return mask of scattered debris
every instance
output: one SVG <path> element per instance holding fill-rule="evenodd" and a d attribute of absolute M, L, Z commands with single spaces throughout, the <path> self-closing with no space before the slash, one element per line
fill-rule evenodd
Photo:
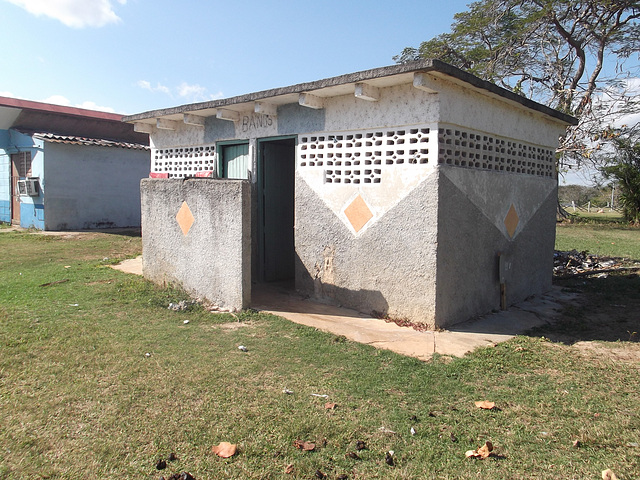
<path fill-rule="evenodd" d="M 396 432 L 387 428 L 383 426 L 378 429 L 381 433 L 390 434 L 396 434 Z"/>
<path fill-rule="evenodd" d="M 410 432 L 412 436 L 416 434 L 416 431 L 414 427 L 413 426 L 410 428 Z"/>
<path fill-rule="evenodd" d="M 185 471 L 180 473 L 176 473 L 167 478 L 166 480 L 197 480 L 188 472 Z M 165 477 L 160 477 L 163 478 Z"/>
<path fill-rule="evenodd" d="M 465 453 L 466 458 L 480 458 L 485 459 L 492 456 L 493 446 L 492 442 L 487 441 L 484 445 L 476 450 L 470 450 Z"/>
<path fill-rule="evenodd" d="M 616 476 L 611 469 L 607 469 L 607 470 L 602 471 L 602 479 L 605 480 L 617 480 L 617 478 Z"/>
<path fill-rule="evenodd" d="M 573 440 L 572 446 L 575 448 L 580 448 L 581 446 L 581 442 L 579 440 L 575 440 L 574 442 Z"/>
<path fill-rule="evenodd" d="M 285 388 L 284 390 L 283 388 L 283 393 L 288 395 L 292 395 L 294 392 L 291 390 Z"/>
<path fill-rule="evenodd" d="M 222 307 L 216 304 L 207 304 L 203 306 L 207 310 L 212 313 L 234 313 L 238 310 L 232 307 Z"/>
<path fill-rule="evenodd" d="M 393 460 L 394 451 L 390 450 L 391 451 L 386 452 L 385 457 L 385 463 L 390 466 L 394 466 L 394 458 Z"/>
<path fill-rule="evenodd" d="M 554 267 L 553 272 L 555 277 L 560 278 L 564 278 L 578 276 L 601 275 L 606 276 L 609 272 L 629 270 L 640 270 L 640 266 L 638 265 L 632 267 L 624 264 L 623 259 L 616 258 L 602 257 L 590 254 L 586 251 L 578 252 L 576 249 L 571 251 L 554 251 Z"/>
<path fill-rule="evenodd" d="M 323 479 L 326 478 L 326 475 L 322 472 L 320 470 L 316 470 L 315 475 L 315 477 L 319 479 Z"/>
<path fill-rule="evenodd" d="M 366 449 L 367 449 L 366 445 L 364 441 L 358 440 L 356 443 L 356 449 L 359 451 Z"/>
<path fill-rule="evenodd" d="M 61 280 L 45 283 L 38 286 L 42 287 L 45 287 L 65 283 L 69 281 L 69 279 L 63 279 Z"/>
<path fill-rule="evenodd" d="M 242 345 L 238 346 L 238 349 L 244 352 L 248 352 L 248 348 L 246 346 Z"/>
<path fill-rule="evenodd" d="M 171 462 L 176 461 L 177 461 L 177 457 L 174 453 L 170 453 L 167 459 L 167 460 Z"/>
<path fill-rule="evenodd" d="M 336 480 L 347 480 L 348 478 L 349 477 L 345 474 L 341 474 L 336 477 Z"/>
<path fill-rule="evenodd" d="M 145 357 L 149 358 L 151 355 L 151 353 L 147 352 L 145 353 Z"/>
<path fill-rule="evenodd" d="M 189 324 L 189 320 L 185 320 L 184 319 L 183 324 L 187 325 L 185 324 Z"/>
<path fill-rule="evenodd" d="M 348 452 L 345 456 L 346 458 L 350 458 L 356 460 L 361 460 L 361 457 L 357 454 L 354 452 Z"/>
<path fill-rule="evenodd" d="M 168 306 L 168 309 L 174 311 L 184 311 L 188 310 L 194 306 L 197 302 L 192 300 L 189 301 L 185 300 L 181 300 L 180 302 L 176 303 L 171 302 Z"/>
<path fill-rule="evenodd" d="M 286 474 L 292 474 L 294 471 L 294 465 L 292 464 L 290 464 L 286 466 L 284 472 Z"/>
<path fill-rule="evenodd" d="M 311 396 L 319 397 L 323 398 L 327 398 L 330 396 L 325 394 L 320 394 L 312 393 Z"/>
<path fill-rule="evenodd" d="M 162 470 L 166 468 L 167 466 L 166 461 L 163 459 L 159 459 L 157 463 L 156 464 L 156 469 L 158 470 Z"/>
<path fill-rule="evenodd" d="M 450 435 L 450 440 L 454 443 L 456 443 L 458 440 L 456 436 L 452 433 Z"/>
<path fill-rule="evenodd" d="M 233 456 L 237 453 L 237 444 L 232 444 L 228 442 L 222 442 L 218 445 L 211 448 L 212 452 L 222 458 L 229 458 Z"/>
<path fill-rule="evenodd" d="M 337 408 L 337 404 L 332 402 L 327 402 L 325 405 L 325 409 L 329 410 L 333 410 Z"/>
<path fill-rule="evenodd" d="M 301 450 L 306 451 L 314 451 L 316 447 L 316 444 L 312 442 L 298 440 L 294 440 L 293 446 Z"/>

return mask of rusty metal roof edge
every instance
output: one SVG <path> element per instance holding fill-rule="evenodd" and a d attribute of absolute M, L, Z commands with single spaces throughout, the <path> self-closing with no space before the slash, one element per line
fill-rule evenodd
<path fill-rule="evenodd" d="M 71 135 L 60 135 L 49 133 L 35 132 L 32 133 L 33 137 L 46 142 L 71 144 L 82 145 L 86 145 L 106 147 L 114 147 L 141 150 L 150 150 L 149 146 L 141 144 L 126 142 L 75 136 Z"/>
<path fill-rule="evenodd" d="M 122 121 L 132 123 L 138 121 L 179 114 L 196 112 L 200 110 L 219 108 L 232 105 L 257 101 L 290 94 L 303 93 L 308 93 L 325 88 L 359 82 L 406 73 L 417 72 L 434 72 L 453 77 L 470 85 L 515 102 L 529 108 L 558 119 L 570 125 L 576 125 L 578 122 L 576 118 L 534 101 L 487 81 L 451 65 L 436 59 L 426 59 L 351 73 L 329 78 L 261 91 L 223 99 L 208 101 L 149 111 L 123 117 Z"/>

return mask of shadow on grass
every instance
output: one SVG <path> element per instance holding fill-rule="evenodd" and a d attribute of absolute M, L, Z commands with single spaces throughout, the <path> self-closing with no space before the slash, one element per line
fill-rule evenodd
<path fill-rule="evenodd" d="M 582 341 L 640 341 L 640 276 L 636 274 L 617 274 L 613 273 L 595 278 L 573 278 L 553 281 L 557 285 L 569 291 L 580 294 L 578 303 L 566 305 L 560 316 L 551 324 L 535 328 L 528 332 L 531 336 L 543 336 L 553 341 L 560 342 L 570 345 Z"/>

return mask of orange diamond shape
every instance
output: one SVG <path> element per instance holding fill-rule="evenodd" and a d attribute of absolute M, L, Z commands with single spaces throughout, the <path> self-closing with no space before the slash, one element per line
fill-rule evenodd
<path fill-rule="evenodd" d="M 185 200 L 182 204 L 176 216 L 176 219 L 184 235 L 186 236 L 195 220 L 188 205 Z"/>
<path fill-rule="evenodd" d="M 373 214 L 362 197 L 359 194 L 348 207 L 344 211 L 347 218 L 353 227 L 357 234 L 364 226 L 373 216 Z"/>
<path fill-rule="evenodd" d="M 512 204 L 504 220 L 504 224 L 506 228 L 510 238 L 513 238 L 517 227 L 519 223 L 519 218 L 514 205 Z"/>

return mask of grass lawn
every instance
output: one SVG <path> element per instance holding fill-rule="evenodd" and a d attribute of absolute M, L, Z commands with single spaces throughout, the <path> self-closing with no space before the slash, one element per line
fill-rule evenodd
<path fill-rule="evenodd" d="M 556 249 L 565 251 L 575 249 L 579 251 L 586 250 L 590 253 L 602 256 L 622 257 L 631 260 L 640 261 L 640 228 L 623 224 L 618 221 L 609 222 L 600 220 L 596 223 L 583 222 L 558 224 L 556 231 Z"/>
<path fill-rule="evenodd" d="M 168 304 L 187 298 L 178 291 L 157 287 L 136 276 L 115 271 L 106 265 L 141 252 L 140 238 L 95 233 L 73 238 L 3 231 L 0 242 L 0 479 L 156 479 L 186 470 L 197 479 L 347 478 L 352 479 L 573 479 L 600 478 L 600 472 L 610 467 L 621 480 L 637 478 L 640 470 L 639 362 L 538 337 L 522 337 L 457 358 L 435 357 L 427 363 L 349 341 L 269 315 L 248 311 L 236 315 L 212 314 L 198 306 L 179 312 L 167 309 Z M 496 455 L 485 460 L 465 459 L 465 452 L 492 441 Z M 226 460 L 215 456 L 210 448 L 224 441 L 238 444 L 239 454 Z M 638 347 L 634 342 L 606 343 L 608 353 Z M 479 400 L 494 400 L 499 410 L 480 410 L 473 404 Z M 177 457 L 164 471 L 156 470 L 156 462 L 172 453 Z M 315 451 L 302 451 L 293 446 L 296 440 L 314 442 Z M 393 467 L 384 462 L 387 451 L 394 450 Z M 627 286 L 640 292 L 640 286 L 633 278 Z M 356 450 L 357 441 L 364 442 L 366 449 Z"/>

